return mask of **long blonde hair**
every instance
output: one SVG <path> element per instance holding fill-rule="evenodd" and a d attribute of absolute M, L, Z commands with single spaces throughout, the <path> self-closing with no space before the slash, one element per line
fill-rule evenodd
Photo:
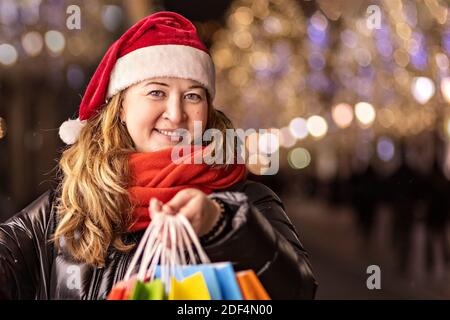
<path fill-rule="evenodd" d="M 129 198 L 127 188 L 130 183 L 130 173 L 128 163 L 128 157 L 130 153 L 136 152 L 133 141 L 125 126 L 121 124 L 119 115 L 124 93 L 123 91 L 113 97 L 96 115 L 89 119 L 81 131 L 77 142 L 64 150 L 59 162 L 59 173 L 61 177 L 56 200 L 57 213 L 59 221 L 53 239 L 58 249 L 64 242 L 64 249 L 68 251 L 74 259 L 99 267 L 104 266 L 107 252 L 111 245 L 120 252 L 128 252 L 135 244 L 126 244 L 122 238 L 131 222 L 131 217 L 134 207 Z M 225 134 L 225 130 L 234 128 L 231 121 L 221 112 L 214 108 L 208 95 L 208 118 L 206 128 L 216 128 Z"/>

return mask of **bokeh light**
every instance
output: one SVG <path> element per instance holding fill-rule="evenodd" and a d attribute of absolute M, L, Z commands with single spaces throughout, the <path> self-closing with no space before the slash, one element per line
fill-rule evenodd
<path fill-rule="evenodd" d="M 355 114 L 360 123 L 365 126 L 369 126 L 374 122 L 376 115 L 374 107 L 369 103 L 367 102 L 360 102 L 355 105 Z"/>
<path fill-rule="evenodd" d="M 55 54 L 59 54 L 64 50 L 65 44 L 65 39 L 62 33 L 58 31 L 52 30 L 45 33 L 45 42 L 48 48 L 51 52 Z"/>
<path fill-rule="evenodd" d="M 105 5 L 102 10 L 102 22 L 106 29 L 112 32 L 116 30 L 120 25 L 122 21 L 122 18 L 123 14 L 122 10 L 119 6 L 113 5 Z"/>
<path fill-rule="evenodd" d="M 320 138 L 327 134 L 328 128 L 327 121 L 326 123 L 325 119 L 319 116 L 311 116 L 307 121 L 307 128 L 310 135 L 316 138 Z"/>
<path fill-rule="evenodd" d="M 289 148 L 295 145 L 296 141 L 296 139 L 292 134 L 289 127 L 284 127 L 280 129 L 280 145 L 285 148 Z"/>
<path fill-rule="evenodd" d="M 27 54 L 32 57 L 34 57 L 40 54 L 43 48 L 43 40 L 41 34 L 35 31 L 33 31 L 25 34 L 22 38 L 22 46 Z"/>
<path fill-rule="evenodd" d="M 341 128 L 346 128 L 351 125 L 354 116 L 353 113 L 353 109 L 349 104 L 345 103 L 341 103 L 336 105 L 335 105 L 332 110 L 332 117 L 337 126 Z"/>
<path fill-rule="evenodd" d="M 390 138 L 381 136 L 378 140 L 377 145 L 377 154 L 379 158 L 383 161 L 387 162 L 391 160 L 392 160 L 393 157 L 395 153 L 395 147 L 393 142 Z"/>
<path fill-rule="evenodd" d="M 259 151 L 265 154 L 272 154 L 278 151 L 280 143 L 279 142 L 279 135 L 273 132 L 267 132 L 269 133 L 264 133 L 260 135 L 259 136 L 259 143 L 258 141 L 259 147 Z"/>
<path fill-rule="evenodd" d="M 306 138 L 308 134 L 307 123 L 305 119 L 300 117 L 298 117 L 291 120 L 289 126 L 290 131 L 294 137 L 298 139 L 302 139 Z"/>
<path fill-rule="evenodd" d="M 393 111 L 391 109 L 387 108 L 382 108 L 378 113 L 377 117 L 378 121 L 384 128 L 388 128 L 392 127 L 395 123 L 395 115 Z"/>
<path fill-rule="evenodd" d="M 438 53 L 435 58 L 436 62 L 436 66 L 437 65 L 439 69 L 443 70 L 447 70 L 448 69 L 450 64 L 449 65 L 449 60 L 447 56 L 446 55 L 442 53 Z"/>
<path fill-rule="evenodd" d="M 449 139 L 450 137 L 450 117 L 446 117 L 448 118 L 444 121 L 444 129 L 446 134 Z"/>
<path fill-rule="evenodd" d="M 81 67 L 77 65 L 69 65 L 67 71 L 67 80 L 70 87 L 75 90 L 80 88 L 84 82 L 85 75 Z"/>
<path fill-rule="evenodd" d="M 233 17 L 236 23 L 242 26 L 249 26 L 253 21 L 253 13 L 251 9 L 246 7 L 239 7 L 234 14 Z"/>
<path fill-rule="evenodd" d="M 12 45 L 4 43 L 6 44 L 0 44 L 0 63 L 7 66 L 10 66 L 16 63 L 18 56 L 17 50 Z"/>
<path fill-rule="evenodd" d="M 450 77 L 446 77 L 441 80 L 441 87 L 440 85 L 442 95 L 447 102 L 450 103 Z"/>
<path fill-rule="evenodd" d="M 258 153 L 259 143 L 259 136 L 258 132 L 254 132 L 245 137 L 245 146 L 246 152 L 250 155 L 256 154 Z"/>
<path fill-rule="evenodd" d="M 415 77 L 413 80 L 411 87 L 411 90 L 414 97 L 418 102 L 422 104 L 426 104 L 431 98 L 434 95 L 435 91 L 435 86 L 432 80 L 426 77 Z"/>
<path fill-rule="evenodd" d="M 311 161 L 311 156 L 308 150 L 304 148 L 298 147 L 300 148 L 295 148 L 291 150 L 288 154 L 288 161 L 290 165 L 293 169 L 303 169 L 309 166 L 309 165 Z"/>

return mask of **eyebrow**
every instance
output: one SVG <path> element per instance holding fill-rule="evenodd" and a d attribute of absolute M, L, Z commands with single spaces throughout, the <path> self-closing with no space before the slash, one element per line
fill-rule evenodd
<path fill-rule="evenodd" d="M 190 89 L 198 88 L 205 89 L 205 87 L 200 85 L 193 85 L 188 88 Z"/>
<path fill-rule="evenodd" d="M 165 83 L 159 82 L 148 82 L 143 86 L 145 87 L 151 84 L 155 84 L 159 85 L 166 86 L 168 87 L 169 85 Z"/>
<path fill-rule="evenodd" d="M 150 81 L 152 82 L 148 82 L 143 86 L 145 87 L 151 84 L 153 84 L 169 87 L 169 85 L 165 83 L 161 82 Z M 192 89 L 197 88 L 205 89 L 205 87 L 201 85 L 193 85 L 188 88 L 188 89 Z"/>

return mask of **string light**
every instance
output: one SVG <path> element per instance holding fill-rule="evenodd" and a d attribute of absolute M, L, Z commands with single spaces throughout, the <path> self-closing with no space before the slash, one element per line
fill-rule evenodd
<path fill-rule="evenodd" d="M 229 106 L 229 111 L 237 121 L 235 125 L 245 127 L 280 127 L 279 146 L 286 148 L 294 148 L 297 141 L 313 137 L 305 143 L 326 144 L 330 151 L 339 150 L 343 153 L 358 153 L 367 142 L 363 136 L 364 132 L 370 132 L 377 143 L 373 151 L 366 147 L 364 161 L 384 150 L 388 150 L 391 142 L 398 138 L 416 134 L 442 125 L 446 120 L 439 118 L 442 100 L 434 98 L 437 83 L 444 101 L 450 104 L 450 83 L 448 74 L 450 47 L 450 33 L 443 21 L 443 12 L 447 12 L 445 6 L 429 8 L 430 3 L 437 1 L 415 2 L 400 0 L 396 2 L 384 1 L 380 7 L 383 19 L 379 28 L 369 30 L 366 26 L 366 17 L 338 14 L 341 23 L 337 24 L 326 18 L 337 14 L 324 11 L 320 2 L 320 9 L 307 18 L 295 0 L 265 0 L 257 4 L 250 0 L 234 0 L 226 26 L 215 33 L 211 51 L 217 66 L 218 103 Z M 360 127 L 371 130 L 350 130 L 355 117 Z M 334 127 L 328 128 L 327 119 L 332 119 Z M 420 12 L 424 19 L 419 19 L 412 12 Z M 305 119 L 303 115 L 317 115 L 321 115 Z M 330 106 L 330 96 L 336 102 Z M 422 104 L 427 108 L 417 108 L 417 104 Z"/>
<path fill-rule="evenodd" d="M 58 63 L 50 63 L 50 69 L 65 69 L 66 64 L 77 63 L 84 67 L 96 63 L 99 56 L 103 55 L 111 38 L 115 36 L 111 32 L 118 29 L 122 20 L 123 10 L 120 6 L 110 5 L 87 4 L 85 8 L 88 15 L 81 25 L 73 24 L 74 20 L 68 11 L 67 20 L 57 15 L 45 14 L 45 19 L 41 19 L 40 14 L 60 11 L 61 7 L 58 1 L 43 2 L 39 0 L 29 0 L 19 4 L 14 1 L 4 0 L 0 6 L 0 24 L 5 25 L 4 32 L 0 36 L 2 40 L 0 44 L 0 68 L 9 67 L 20 61 L 21 65 L 33 64 L 33 68 L 29 68 L 28 72 L 41 72 L 41 68 L 35 66 L 46 61 L 38 58 L 47 53 L 51 58 L 59 58 Z M 73 32 L 81 27 L 84 32 Z M 44 46 L 48 49 L 43 53 Z M 67 45 L 68 50 L 64 51 Z"/>

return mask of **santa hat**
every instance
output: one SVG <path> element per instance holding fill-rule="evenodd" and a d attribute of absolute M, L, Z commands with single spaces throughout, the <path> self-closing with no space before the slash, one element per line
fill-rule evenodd
<path fill-rule="evenodd" d="M 80 105 L 78 119 L 74 120 L 70 119 L 62 124 L 59 130 L 60 137 L 67 144 L 72 144 L 76 142 L 79 134 L 88 119 L 95 115 L 105 104 L 107 100 L 122 90 L 134 84 L 147 79 L 157 77 L 175 77 L 194 80 L 205 86 L 213 100 L 215 93 L 215 70 L 211 57 L 206 47 L 200 40 L 195 27 L 189 20 L 177 13 L 163 11 L 151 15 L 139 21 L 123 34 L 117 41 L 112 44 L 101 61 L 88 85 Z"/>

